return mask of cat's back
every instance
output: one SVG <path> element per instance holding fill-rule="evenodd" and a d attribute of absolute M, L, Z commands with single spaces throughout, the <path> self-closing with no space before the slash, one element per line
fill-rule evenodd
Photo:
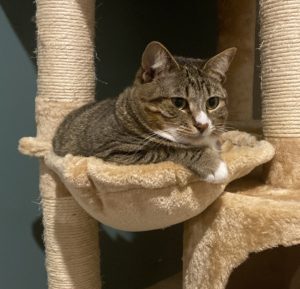
<path fill-rule="evenodd" d="M 101 127 L 106 125 L 113 120 L 116 98 L 113 98 L 87 104 L 69 113 L 57 129 L 52 142 L 54 152 L 58 155 L 63 156 L 67 154 L 88 156 L 89 154 L 91 133 L 97 126 L 97 130 L 101 129 Z"/>

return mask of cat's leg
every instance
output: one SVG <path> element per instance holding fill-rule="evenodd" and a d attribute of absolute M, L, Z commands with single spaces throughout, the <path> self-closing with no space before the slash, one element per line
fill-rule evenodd
<path fill-rule="evenodd" d="M 191 152 L 184 157 L 186 158 L 181 159 L 180 163 L 187 167 L 199 176 L 202 180 L 213 183 L 221 183 L 225 182 L 228 177 L 228 169 L 226 163 L 221 159 L 219 151 L 215 149 L 211 148 L 207 148 L 203 150 Z"/>

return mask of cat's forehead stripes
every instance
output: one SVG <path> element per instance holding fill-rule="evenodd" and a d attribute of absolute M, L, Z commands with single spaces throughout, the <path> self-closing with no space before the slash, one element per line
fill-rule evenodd
<path fill-rule="evenodd" d="M 197 69 L 195 69 L 195 67 L 191 65 L 192 66 L 185 66 L 186 72 L 187 70 L 186 76 L 187 74 L 187 79 L 190 85 L 194 87 L 197 86 L 195 87 L 199 86 L 199 81 L 198 83 L 199 75 Z"/>
<path fill-rule="evenodd" d="M 190 87 L 191 86 L 187 85 L 185 87 L 185 93 L 187 98 L 191 97 L 190 96 Z"/>
<path fill-rule="evenodd" d="M 202 73 L 200 69 L 195 65 L 190 64 L 189 66 L 188 64 L 182 66 L 183 69 L 185 73 L 186 80 L 185 91 L 186 97 L 199 96 L 206 98 L 213 94 L 214 93 L 216 93 L 218 89 L 214 88 L 214 84 L 210 81 L 208 79 L 204 78 Z M 193 93 L 190 92 L 193 91 Z"/>

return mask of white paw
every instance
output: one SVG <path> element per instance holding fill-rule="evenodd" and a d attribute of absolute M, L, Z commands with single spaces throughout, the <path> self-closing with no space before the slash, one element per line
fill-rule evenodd
<path fill-rule="evenodd" d="M 205 180 L 205 181 L 213 183 L 224 183 L 228 177 L 228 170 L 227 166 L 225 162 L 221 161 L 217 169 L 216 170 L 213 174 L 209 174 Z"/>

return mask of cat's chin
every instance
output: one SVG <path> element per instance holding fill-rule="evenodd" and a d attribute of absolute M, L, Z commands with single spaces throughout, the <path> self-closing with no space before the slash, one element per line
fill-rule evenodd
<path fill-rule="evenodd" d="M 176 131 L 174 128 L 174 132 L 168 131 L 161 131 L 163 130 L 154 131 L 154 133 L 163 138 L 170 141 L 177 143 L 186 145 L 199 146 L 210 146 L 215 144 L 216 140 L 216 138 L 210 134 L 203 135 L 199 135 L 191 137 L 181 136 L 176 133 L 175 132 Z"/>
<path fill-rule="evenodd" d="M 174 142 L 178 143 L 177 138 L 178 137 L 174 136 L 175 129 L 174 132 L 170 130 L 170 132 L 165 131 L 161 130 L 157 130 L 153 132 L 155 133 L 155 134 L 165 139 L 170 141 Z"/>
<path fill-rule="evenodd" d="M 214 146 L 216 142 L 216 138 L 213 136 L 209 134 L 209 135 L 193 137 L 182 138 L 181 141 L 181 143 L 188 145 L 199 146 Z"/>

